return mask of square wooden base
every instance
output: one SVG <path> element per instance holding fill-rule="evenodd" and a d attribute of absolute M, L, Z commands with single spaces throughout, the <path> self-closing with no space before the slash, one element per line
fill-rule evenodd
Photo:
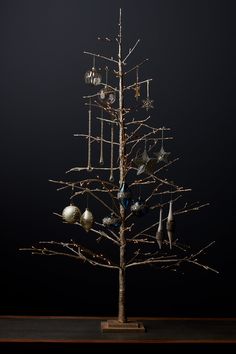
<path fill-rule="evenodd" d="M 101 331 L 104 333 L 110 332 L 111 333 L 137 333 L 144 332 L 146 331 L 144 326 L 143 323 L 140 322 L 128 321 L 126 323 L 122 323 L 116 320 L 108 320 L 106 321 L 102 321 L 101 324 Z"/>

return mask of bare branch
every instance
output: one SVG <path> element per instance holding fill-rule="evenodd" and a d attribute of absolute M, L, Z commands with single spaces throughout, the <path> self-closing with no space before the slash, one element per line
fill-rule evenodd
<path fill-rule="evenodd" d="M 135 85 L 140 85 L 151 81 L 154 79 L 147 79 L 147 80 L 136 82 L 133 84 L 123 88 L 125 89 L 123 90 L 129 90 L 131 88 L 137 86 Z"/>
<path fill-rule="evenodd" d="M 99 85 L 103 85 L 102 86 L 110 88 L 112 91 L 118 92 L 120 91 L 116 88 L 108 84 L 100 82 Z M 98 91 L 97 93 L 96 93 L 92 95 L 83 96 L 82 98 L 85 99 L 97 97 L 100 95 Z"/>
<path fill-rule="evenodd" d="M 92 143 L 94 141 L 98 142 L 103 141 L 105 143 L 111 144 L 112 142 L 109 140 L 103 139 L 105 138 L 101 139 L 98 135 L 97 137 L 93 136 L 88 136 L 90 135 L 84 134 L 73 134 L 74 137 L 84 137 L 88 139 L 90 137 L 92 139 L 91 142 Z M 119 147 L 119 143 L 117 142 L 113 142 L 114 145 L 118 145 Z"/>
<path fill-rule="evenodd" d="M 144 123 L 151 118 L 150 117 L 149 115 L 146 119 L 140 120 L 134 120 L 134 119 L 130 122 L 126 123 L 126 126 L 138 124 L 138 125 L 142 123 Z"/>
<path fill-rule="evenodd" d="M 67 173 L 79 171 L 78 172 L 80 171 L 87 170 L 89 169 L 86 167 L 75 167 L 71 169 L 65 172 Z M 98 170 L 105 171 L 110 171 L 111 169 L 109 166 L 108 168 L 102 167 L 94 167 L 92 166 L 90 171 L 96 170 L 100 171 Z M 113 167 L 113 170 L 117 170 L 120 168 L 118 167 Z"/>
<path fill-rule="evenodd" d="M 89 250 L 78 244 L 74 244 L 52 241 L 41 241 L 40 244 L 49 244 L 54 245 L 65 248 L 66 249 L 72 253 L 57 251 L 59 250 L 54 250 L 43 247 L 43 248 L 33 246 L 30 248 L 22 248 L 19 250 L 24 251 L 31 251 L 32 254 L 35 254 L 49 256 L 64 256 L 77 259 L 78 260 L 82 260 L 82 261 L 90 263 L 91 265 L 103 267 L 108 268 L 119 269 L 119 265 L 114 265 L 111 261 L 104 257 L 103 255 L 95 253 Z M 78 249 L 77 251 L 70 246 L 76 247 Z M 91 260 L 88 256 L 92 256 Z M 85 251 L 85 254 L 81 253 Z M 102 262 L 106 262 L 107 263 L 102 263 Z"/>
<path fill-rule="evenodd" d="M 138 39 L 133 47 L 129 49 L 129 51 L 125 58 L 123 59 L 122 63 L 125 64 L 125 62 L 127 59 L 132 53 L 140 41 L 140 39 Z"/>
<path fill-rule="evenodd" d="M 92 57 L 97 57 L 111 62 L 118 63 L 118 61 L 114 60 L 113 57 L 110 58 L 102 55 L 89 52 L 85 51 L 82 53 L 89 55 L 94 56 Z"/>
<path fill-rule="evenodd" d="M 136 69 L 143 65 L 143 64 L 149 60 L 148 58 L 144 59 L 143 61 L 136 65 L 135 66 L 124 73 L 124 76 Z"/>

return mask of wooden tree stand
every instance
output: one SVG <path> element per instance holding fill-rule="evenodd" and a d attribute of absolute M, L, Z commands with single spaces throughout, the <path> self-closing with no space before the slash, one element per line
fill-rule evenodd
<path fill-rule="evenodd" d="M 120 322 L 117 320 L 109 320 L 105 321 L 102 321 L 101 324 L 101 331 L 104 333 L 108 332 L 113 333 L 125 333 L 123 332 L 130 333 L 134 333 L 145 332 L 146 330 L 142 322 L 130 321 L 124 322 Z"/>

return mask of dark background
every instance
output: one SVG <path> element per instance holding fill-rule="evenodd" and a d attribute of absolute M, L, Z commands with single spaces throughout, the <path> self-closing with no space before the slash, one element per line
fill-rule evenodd
<path fill-rule="evenodd" d="M 99 269 L 65 258 L 45 258 L 19 252 L 19 247 L 35 245 L 40 240 L 60 240 L 93 238 L 93 234 L 85 234 L 79 227 L 62 224 L 51 212 L 60 211 L 68 204 L 68 194 L 57 192 L 48 179 L 68 179 L 64 172 L 86 160 L 85 147 L 72 133 L 87 132 L 87 115 L 81 95 L 91 93 L 83 81 L 84 72 L 91 67 L 91 58 L 82 54 L 83 50 L 116 54 L 116 48 L 95 40 L 98 35 L 114 36 L 117 30 L 118 10 L 122 5 L 125 51 L 140 37 L 142 41 L 130 60 L 131 66 L 149 56 L 150 60 L 142 69 L 141 78 L 154 77 L 151 93 L 156 105 L 151 118 L 154 125 L 171 127 L 175 138 L 165 149 L 182 158 L 171 170 L 173 178 L 181 185 L 194 188 L 187 200 L 210 202 L 211 206 L 191 215 L 179 218 L 178 225 L 182 237 L 199 248 L 216 239 L 216 243 L 201 260 L 220 271 L 219 275 L 189 266 L 181 268 L 179 272 L 158 272 L 154 267 L 140 268 L 128 272 L 127 299 L 128 315 L 171 316 L 236 316 L 235 296 L 235 222 L 234 217 L 235 187 L 234 168 L 235 94 L 235 15 L 232 1 L 181 0 L 121 1 L 81 1 L 77 0 L 17 1 L 2 0 L 0 4 L 0 21 L 1 71 L 0 76 L 1 106 L 1 222 L 0 267 L 1 288 L 0 297 L 0 314 L 65 315 L 115 315 L 117 311 L 118 278 L 116 272 Z M 98 220 L 101 215 L 93 210 L 95 216 Z M 104 62 L 99 61 L 98 66 L 104 66 Z"/>

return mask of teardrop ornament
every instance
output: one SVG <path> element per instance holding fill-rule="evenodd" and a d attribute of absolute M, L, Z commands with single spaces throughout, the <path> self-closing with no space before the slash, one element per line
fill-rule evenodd
<path fill-rule="evenodd" d="M 170 200 L 169 205 L 169 212 L 168 214 L 166 227 L 168 236 L 169 244 L 170 249 L 172 249 L 172 244 L 175 228 L 175 223 L 173 213 L 173 207 L 172 209 L 173 202 L 174 201 Z"/>
<path fill-rule="evenodd" d="M 88 232 L 89 232 L 93 225 L 94 219 L 92 212 L 87 208 L 86 208 L 84 212 L 81 216 L 80 221 L 81 225 L 87 233 Z"/>
<path fill-rule="evenodd" d="M 127 184 L 124 182 L 123 182 L 121 187 L 117 195 L 117 197 L 120 203 L 125 209 L 130 205 L 131 199 L 131 192 L 128 188 Z"/>
<path fill-rule="evenodd" d="M 164 209 L 160 208 L 159 217 L 159 223 L 158 228 L 156 234 L 156 238 L 158 245 L 161 250 L 162 247 L 162 243 L 164 235 L 163 226 L 163 222 L 162 218 L 163 210 Z"/>

